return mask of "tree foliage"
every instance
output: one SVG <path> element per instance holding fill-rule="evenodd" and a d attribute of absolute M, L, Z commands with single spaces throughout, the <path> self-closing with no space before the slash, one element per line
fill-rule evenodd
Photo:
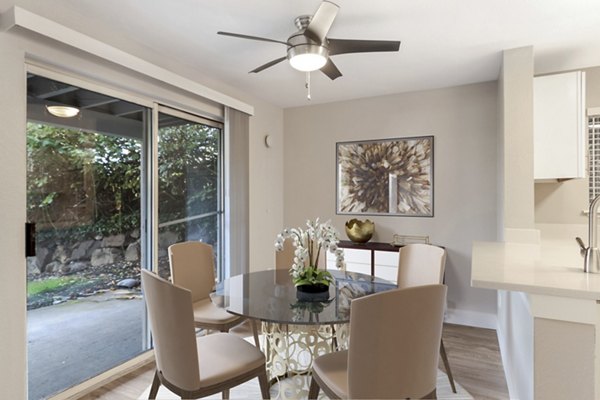
<path fill-rule="evenodd" d="M 142 142 L 138 139 L 109 135 L 28 122 L 27 133 L 27 180 L 28 220 L 37 222 L 42 237 L 69 236 L 74 240 L 96 235 L 105 235 L 130 231 L 140 226 L 140 214 Z M 161 223 L 217 210 L 219 187 L 219 129 L 197 124 L 185 124 L 159 128 L 159 217 Z M 186 229 L 185 225 L 177 229 Z"/>

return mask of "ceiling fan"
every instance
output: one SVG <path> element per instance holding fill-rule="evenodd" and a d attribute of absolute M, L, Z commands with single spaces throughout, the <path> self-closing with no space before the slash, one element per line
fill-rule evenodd
<path fill-rule="evenodd" d="M 298 31 L 294 33 L 285 41 L 220 31 L 216 34 L 246 39 L 283 44 L 287 46 L 287 55 L 271 61 L 254 69 L 249 73 L 258 73 L 287 59 L 293 68 L 305 72 L 320 70 L 332 80 L 343 76 L 330 57 L 335 55 L 352 53 L 373 52 L 390 52 L 399 50 L 400 41 L 336 39 L 326 37 L 339 10 L 339 6 L 326 0 L 321 3 L 314 16 L 306 15 L 299 16 L 294 21 Z"/>

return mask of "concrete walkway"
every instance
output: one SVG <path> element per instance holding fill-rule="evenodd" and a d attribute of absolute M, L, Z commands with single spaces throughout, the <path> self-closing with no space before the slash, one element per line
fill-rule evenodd
<path fill-rule="evenodd" d="M 142 339 L 143 301 L 139 295 L 132 296 L 128 291 L 117 291 L 80 300 L 76 300 L 53 306 L 28 311 L 28 362 L 29 400 L 36 400 L 45 398 L 107 370 L 133 357 L 142 352 Z"/>

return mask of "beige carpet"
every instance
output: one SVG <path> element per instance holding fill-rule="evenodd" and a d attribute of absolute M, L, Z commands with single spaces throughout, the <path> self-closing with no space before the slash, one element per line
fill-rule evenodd
<path fill-rule="evenodd" d="M 303 375 L 296 377 L 287 379 L 278 384 L 275 384 L 271 389 L 271 399 L 307 399 L 308 386 Z M 455 381 L 457 393 L 453 394 L 447 376 L 442 371 L 438 371 L 437 386 L 437 399 L 474 399 L 459 383 Z M 257 378 L 231 389 L 230 394 L 230 399 L 260 399 L 261 396 Z M 157 399 L 164 399 L 168 400 L 179 399 L 177 396 L 162 386 L 158 393 Z M 143 400 L 147 399 L 150 388 L 149 386 L 137 399 Z M 208 399 L 221 399 L 221 393 L 206 397 Z M 302 384 L 304 388 L 300 390 L 294 388 Z M 321 393 L 319 398 L 326 399 L 328 398 Z"/>

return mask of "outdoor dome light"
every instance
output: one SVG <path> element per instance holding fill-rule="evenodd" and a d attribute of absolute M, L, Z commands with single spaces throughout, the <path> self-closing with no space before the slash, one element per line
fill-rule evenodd
<path fill-rule="evenodd" d="M 305 44 L 292 47 L 288 50 L 288 57 L 290 65 L 297 70 L 305 72 L 315 71 L 323 67 L 327 62 L 327 58 L 328 52 L 326 48 L 322 46 L 311 44 Z"/>
<path fill-rule="evenodd" d="M 51 114 L 57 117 L 65 118 L 69 118 L 77 116 L 80 110 L 78 108 L 69 106 L 46 106 L 46 108 L 50 114 Z"/>

